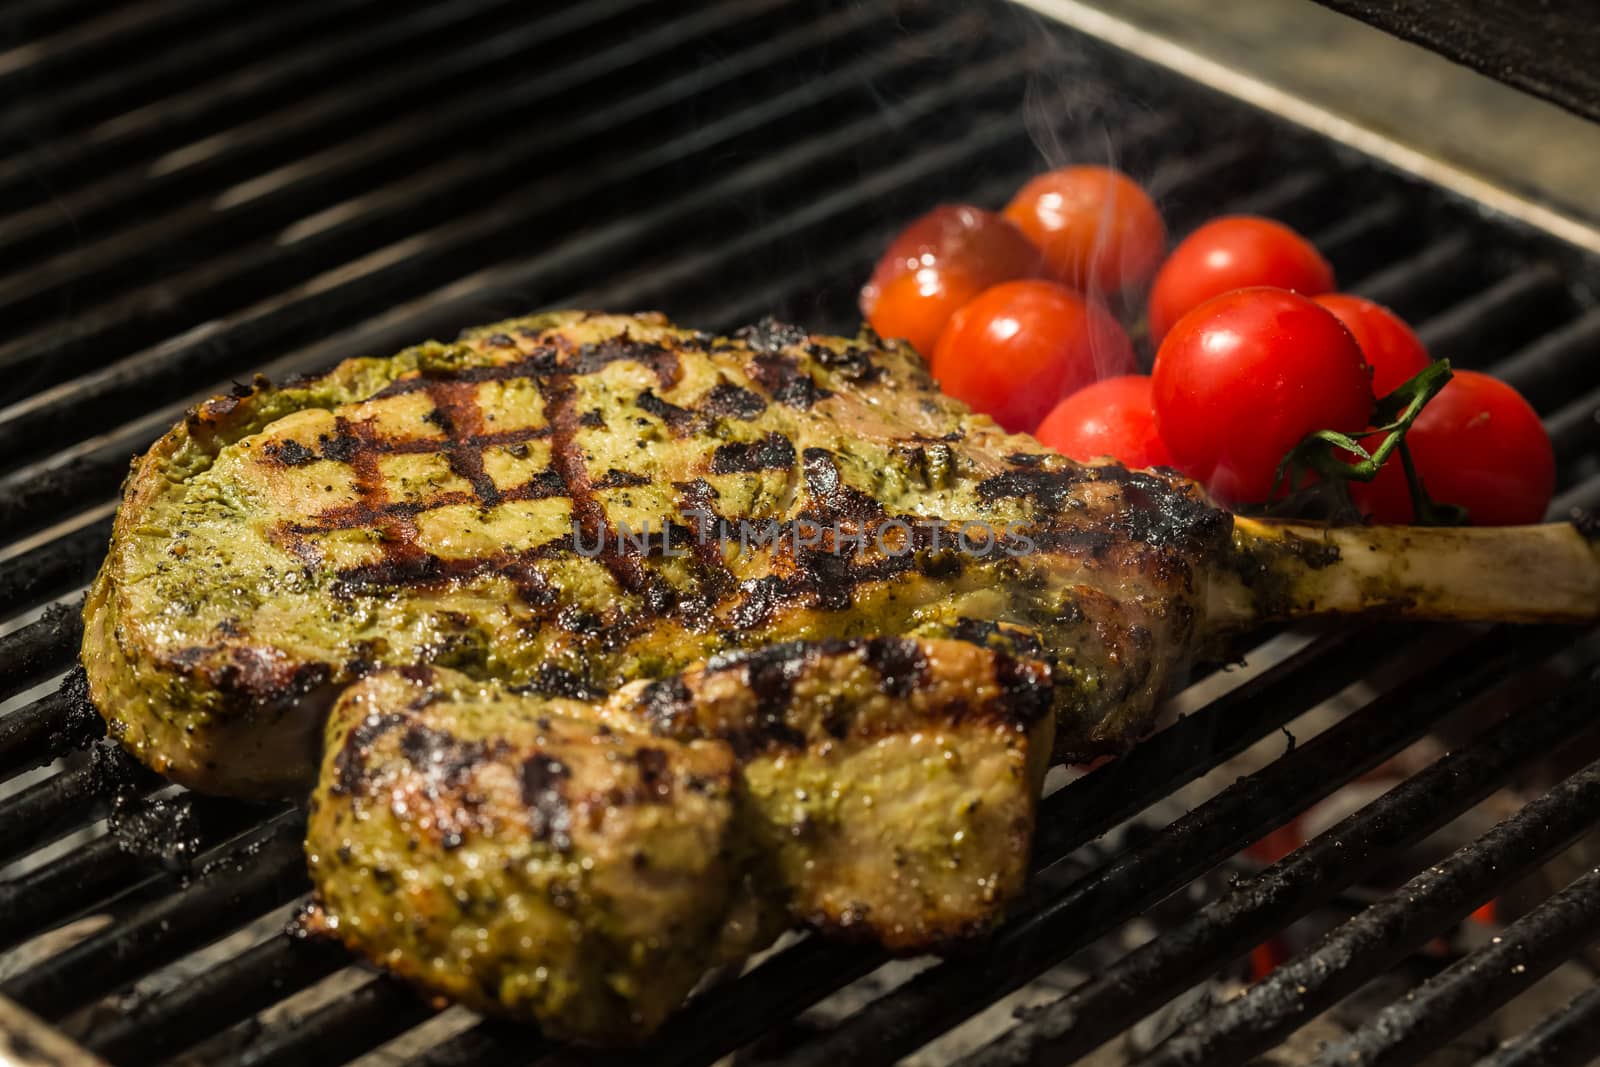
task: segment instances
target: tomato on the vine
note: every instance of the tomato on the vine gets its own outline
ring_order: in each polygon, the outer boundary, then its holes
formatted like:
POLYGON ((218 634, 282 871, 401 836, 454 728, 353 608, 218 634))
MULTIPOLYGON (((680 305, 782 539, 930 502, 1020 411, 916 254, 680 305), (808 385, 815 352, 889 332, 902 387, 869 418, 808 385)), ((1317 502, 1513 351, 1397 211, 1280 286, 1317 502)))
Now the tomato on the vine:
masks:
POLYGON ((1147 282, 1166 248, 1166 230, 1159 212, 1149 195, 1131 178, 1114 169, 1098 166, 1070 166, 1040 175, 1027 182, 1003 211, 1040 248, 1053 278, 1081 292, 1110 295, 1147 282))
POLYGON ((937 207, 913 222, 889 245, 859 297, 863 315, 880 336, 906 338, 924 357, 930 354, 944 325, 957 309, 985 289, 1002 282, 1037 275, 1042 267, 1041 253, 1014 224, 998 214, 965 204, 948 204, 937 207))
MULTIPOLYGON (((1541 522, 1551 501, 1555 483, 1555 458, 1550 439, 1537 413, 1515 389, 1499 379, 1471 370, 1457 370, 1442 390, 1425 405, 1404 438, 1429 499, 1437 503, 1464 507, 1472 525, 1515 525, 1541 522)), ((1414 520, 1413 501, 1398 452, 1392 455, 1371 483, 1351 482, 1351 494, 1362 511, 1380 523, 1408 523, 1414 520)), ((1376 438, 1364 442, 1370 450, 1380 442, 1376 438)))
POLYGON ((1157 432, 1151 402, 1151 378, 1140 374, 1109 378, 1079 390, 1060 402, 1041 422, 1034 434, 1040 442, 1075 460, 1084 461, 1108 455, 1129 468, 1139 469, 1172 465, 1170 457, 1157 432))
POLYGON ((1370 371, 1353 337, 1332 314, 1309 299, 1281 289, 1263 287, 1232 291, 1198 306, 1175 324, 1160 347, 1152 377, 1153 404, 1158 430, 1177 468, 1206 485, 1215 497, 1228 503, 1259 503, 1270 499, 1280 461, 1307 435, 1324 428, 1348 432, 1368 425, 1374 403, 1370 371))
POLYGON ((1097 304, 1058 284, 1037 280, 1007 282, 988 289, 956 311, 935 346, 931 369, 944 391, 992 417, 1009 432, 1031 431, 1060 399, 1101 378, 1131 373, 1136 366, 1132 346, 1116 320, 1097 304))
POLYGON ((1148 303, 1148 322, 1151 342, 1159 345, 1173 325, 1186 313, 1210 299, 1234 289, 1267 286, 1294 291, 1309 297, 1334 290, 1333 270, 1311 243, 1282 223, 1254 216, 1229 216, 1212 220, 1198 228, 1178 244, 1156 275, 1148 303))
POLYGON ((1383 397, 1428 367, 1431 360, 1425 347, 1415 333, 1390 310, 1374 302, 1349 294, 1336 293, 1317 296, 1315 301, 1333 313, 1352 333, 1373 371, 1373 386, 1376 396, 1383 397))

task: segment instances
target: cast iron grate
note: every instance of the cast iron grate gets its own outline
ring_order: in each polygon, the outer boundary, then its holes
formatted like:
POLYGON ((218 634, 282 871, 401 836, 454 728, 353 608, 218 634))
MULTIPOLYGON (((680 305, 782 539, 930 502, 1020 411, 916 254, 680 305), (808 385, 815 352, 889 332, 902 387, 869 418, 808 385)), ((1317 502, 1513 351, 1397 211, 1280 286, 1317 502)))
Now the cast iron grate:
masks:
MULTIPOLYGON (((632 0, 549 7, 498 0, 427 3, 16 0, 0 18, 0 253, 0 530, 0 951, 0 990, 113 1063, 339 1064, 435 1021, 435 1009, 332 948, 257 927, 305 894, 298 812, 180 795, 106 746, 72 676, 78 600, 103 551, 115 489, 128 461, 198 399, 258 370, 281 377, 543 306, 662 307, 680 321, 719 331, 770 313, 823 329, 853 329, 855 288, 894 229, 942 198, 997 203, 1044 162, 1111 158, 1150 184, 1178 232, 1221 210, 1272 214, 1314 235, 1347 283, 1418 322, 1436 354, 1510 378, 1548 417, 1561 461, 1560 518, 1600 503, 1600 321, 1593 260, 1273 119, 1006 6, 877 1, 726 0, 695 6, 632 0), (332 983, 344 991, 295 1016, 273 1007, 332 983)), ((800 939, 698 997, 644 1056, 557 1050, 528 1028, 468 1020, 395 1058, 432 1065, 524 1062, 706 1063, 749 1046, 792 1063, 880 1063, 912 1052, 1127 922, 1434 729, 1449 726, 1459 747, 1272 867, 1233 886, 973 1054, 974 1063, 1068 1062, 1102 1044, 1453 819, 1547 752, 1594 749, 1600 653, 1591 634, 1542 628, 1324 630, 1136 749, 1046 798, 1035 864, 1044 874, 993 941, 964 958, 934 965, 822 1032, 785 1029, 799 1012, 885 962, 873 953, 800 939), (1360 708, 1141 840, 1085 864, 1092 842, 1340 693, 1360 708)), ((1600 823, 1600 763, 1579 767, 1506 821, 1148 1053, 1146 1063, 1236 1063, 1262 1052, 1600 823)), ((1325 1054, 1350 1063, 1414 1062, 1600 936, 1600 886, 1591 871, 1325 1054)), ((1579 1063, 1598 1046, 1600 1002, 1591 992, 1488 1057, 1491 1064, 1579 1063)))

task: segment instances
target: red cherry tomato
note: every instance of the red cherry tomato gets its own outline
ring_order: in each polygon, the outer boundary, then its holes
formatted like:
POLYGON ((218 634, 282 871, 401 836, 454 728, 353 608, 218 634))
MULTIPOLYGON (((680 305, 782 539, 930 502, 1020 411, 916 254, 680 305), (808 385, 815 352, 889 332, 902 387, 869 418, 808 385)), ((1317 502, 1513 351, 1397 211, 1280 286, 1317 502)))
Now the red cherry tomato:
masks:
POLYGON ((1337 316, 1355 338, 1373 371, 1373 388, 1376 396, 1383 397, 1426 368, 1431 361, 1427 350, 1415 333, 1387 308, 1368 300, 1348 294, 1325 294, 1315 298, 1316 302, 1337 316))
POLYGON ((1166 229, 1154 202, 1136 182, 1114 169, 1096 166, 1071 166, 1040 175, 1027 182, 1008 205, 1004 213, 1041 249, 1052 277, 1078 290, 1093 294, 1111 294, 1144 284, 1155 269, 1166 247, 1166 229))
MULTIPOLYGON (((1473 525, 1513 525, 1541 522, 1549 506, 1555 486, 1555 460, 1551 442, 1538 414, 1513 387, 1489 375, 1460 369, 1438 394, 1429 401, 1406 435, 1407 446, 1431 500, 1465 507, 1473 525)), ((1409 488, 1398 454, 1392 456, 1371 484, 1351 483, 1351 492, 1359 507, 1377 522, 1406 523, 1414 518, 1409 488)), ((1364 442, 1370 450, 1380 443, 1375 438, 1364 442)))
POLYGON ((968 205, 941 205, 913 222, 889 245, 859 297, 862 314, 882 337, 903 337, 925 356, 931 353, 940 331, 956 309, 983 290, 1004 281, 1037 275, 1043 266, 1041 254, 1016 226, 998 214, 968 205))
POLYGON ((1042 280, 1011 281, 988 289, 955 313, 936 344, 931 369, 946 393, 991 416, 1009 432, 1032 430, 1059 400, 1102 377, 1132 373, 1136 362, 1130 342, 1114 318, 1105 309, 1062 286, 1042 280))
POLYGON ((1151 403, 1151 380, 1148 376, 1130 375, 1103 380, 1079 390, 1060 402, 1042 421, 1035 433, 1040 442, 1076 460, 1085 461, 1109 455, 1128 468, 1140 469, 1171 464, 1171 459, 1156 430, 1151 403))
POLYGON ((1178 469, 1205 484, 1216 498, 1228 503, 1257 503, 1269 499, 1280 460, 1307 435, 1319 429, 1345 430, 1368 425, 1374 400, 1368 367, 1353 337, 1331 313, 1304 297, 1278 288, 1255 288, 1233 291, 1204 303, 1180 319, 1161 346, 1152 376, 1153 404, 1158 430, 1178 469))
POLYGON ((1158 346, 1179 318, 1207 300, 1234 289, 1267 286, 1291 290, 1311 297, 1334 290, 1333 269, 1309 242, 1289 228, 1271 220, 1249 216, 1232 216, 1215 219, 1199 227, 1176 247, 1156 275, 1147 307, 1151 341, 1158 346))

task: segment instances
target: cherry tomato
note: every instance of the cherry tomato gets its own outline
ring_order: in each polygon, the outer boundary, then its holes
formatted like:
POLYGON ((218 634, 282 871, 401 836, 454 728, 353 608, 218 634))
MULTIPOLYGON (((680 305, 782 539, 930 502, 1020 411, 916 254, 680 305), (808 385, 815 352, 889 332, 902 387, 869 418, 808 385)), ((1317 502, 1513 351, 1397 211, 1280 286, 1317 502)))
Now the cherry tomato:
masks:
POLYGON ((938 340, 931 369, 946 393, 991 416, 1008 432, 1031 431, 1059 400, 1102 377, 1132 373, 1136 362, 1130 342, 1114 318, 1097 304, 1058 284, 1026 279, 992 286, 956 312, 938 340))
MULTIPOLYGON (((1513 387, 1491 376, 1468 370, 1456 370, 1451 380, 1424 408, 1405 437, 1417 471, 1431 500, 1465 507, 1473 525, 1516 525, 1542 521, 1551 501, 1555 483, 1555 460, 1551 442, 1538 414, 1513 387)), ((1363 511, 1380 523, 1407 523, 1414 517, 1409 488, 1398 454, 1389 459, 1371 484, 1351 483, 1352 495, 1363 511)), ((1379 443, 1375 437, 1364 442, 1370 450, 1379 443)))
POLYGON ((1129 468, 1139 469, 1171 465, 1171 459, 1156 430, 1151 403, 1151 380, 1148 376, 1130 375, 1103 380, 1079 390, 1060 402, 1042 421, 1035 433, 1040 442, 1076 460, 1085 461, 1109 455, 1129 468))
POLYGON ((1152 343, 1158 346, 1179 318, 1205 301, 1234 289, 1269 285, 1313 297, 1334 290, 1333 270, 1310 242, 1279 222, 1250 216, 1228 216, 1204 224, 1179 243, 1157 273, 1149 298, 1148 323, 1152 343))
POLYGON ((1004 281, 1037 275, 1042 267, 1042 255, 1016 226, 998 214, 968 205, 941 205, 913 222, 889 245, 859 297, 862 314, 881 336, 906 338, 923 355, 931 353, 940 331, 957 308, 988 287, 1004 281))
POLYGON ((1369 368, 1352 336, 1332 314, 1306 298, 1284 290, 1264 287, 1233 291, 1206 302, 1185 315, 1168 334, 1158 354, 1152 379, 1153 404, 1158 430, 1178 469, 1206 485, 1215 497, 1228 503, 1258 503, 1270 498, 1279 461, 1308 434, 1321 429, 1345 430, 1368 425, 1374 401, 1369 368))
POLYGON ((1348 294, 1325 294, 1315 298, 1316 302, 1333 313, 1352 333, 1373 371, 1373 388, 1376 396, 1383 397, 1426 368, 1431 361, 1427 350, 1415 333, 1387 308, 1368 300, 1348 294))
POLYGON ((1153 201, 1137 183, 1117 170, 1096 166, 1071 166, 1039 175, 1024 185, 1003 212, 1041 249, 1052 277, 1080 291, 1095 294, 1112 294, 1146 283, 1167 246, 1165 226, 1153 201))

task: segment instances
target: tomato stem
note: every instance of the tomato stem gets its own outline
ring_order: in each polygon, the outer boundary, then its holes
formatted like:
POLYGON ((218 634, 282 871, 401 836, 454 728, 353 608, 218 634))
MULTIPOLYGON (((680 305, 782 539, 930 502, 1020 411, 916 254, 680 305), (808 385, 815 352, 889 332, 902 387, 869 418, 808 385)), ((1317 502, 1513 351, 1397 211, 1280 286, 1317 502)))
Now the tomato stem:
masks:
POLYGON ((1292 490, 1307 473, 1319 474, 1335 496, 1339 510, 1353 510, 1346 482, 1371 482, 1384 464, 1398 449, 1411 494, 1416 525, 1463 525, 1468 518, 1464 508, 1435 502, 1428 495, 1403 438, 1430 399, 1437 395, 1453 376, 1447 359, 1435 362, 1375 403, 1372 418, 1374 428, 1350 433, 1324 429, 1308 435, 1287 454, 1276 469, 1273 490, 1274 496, 1285 481, 1292 490), (1377 447, 1369 453, 1357 438, 1381 434, 1385 435, 1377 447), (1340 452, 1358 457, 1350 461, 1340 457, 1340 452))

